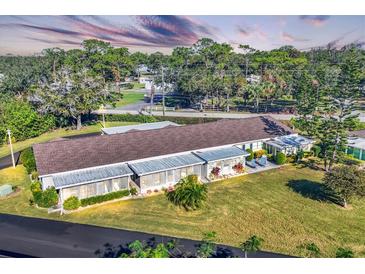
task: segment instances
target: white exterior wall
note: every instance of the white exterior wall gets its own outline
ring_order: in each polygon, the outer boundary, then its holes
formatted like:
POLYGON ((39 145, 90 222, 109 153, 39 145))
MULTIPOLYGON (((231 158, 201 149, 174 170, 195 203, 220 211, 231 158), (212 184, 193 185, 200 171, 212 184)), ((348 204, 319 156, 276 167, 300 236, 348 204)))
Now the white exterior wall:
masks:
POLYGON ((193 175, 193 174, 197 175, 200 180, 202 173, 203 165, 196 165, 172 170, 159 172, 141 176, 138 179, 138 181, 142 194, 152 191, 159 190, 173 186, 179 182, 181 178, 183 178, 189 175, 193 175))

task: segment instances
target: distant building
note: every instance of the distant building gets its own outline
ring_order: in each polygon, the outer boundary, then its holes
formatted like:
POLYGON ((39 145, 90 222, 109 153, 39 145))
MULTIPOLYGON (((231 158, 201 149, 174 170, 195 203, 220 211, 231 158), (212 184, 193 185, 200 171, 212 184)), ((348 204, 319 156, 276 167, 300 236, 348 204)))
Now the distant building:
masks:
POLYGON ((361 160, 365 160, 365 130, 360 130, 358 131, 354 131, 350 133, 350 138, 349 136, 346 151, 347 154, 352 156, 357 159, 361 160))
POLYGON ((147 77, 143 76, 144 77, 139 77, 139 82, 140 84, 144 84, 145 85, 145 89, 151 90, 153 83, 153 81, 151 77, 147 77))
POLYGON ((255 84, 261 82, 261 76, 252 74, 250 75, 246 78, 246 81, 251 84, 255 84))

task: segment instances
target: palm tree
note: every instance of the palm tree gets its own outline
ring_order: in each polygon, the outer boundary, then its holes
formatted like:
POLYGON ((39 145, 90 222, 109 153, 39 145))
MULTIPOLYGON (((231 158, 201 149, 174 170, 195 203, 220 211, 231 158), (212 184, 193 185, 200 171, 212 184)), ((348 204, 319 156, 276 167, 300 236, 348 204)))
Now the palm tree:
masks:
POLYGON ((247 253, 250 252, 255 252, 259 251, 264 240, 261 238, 255 235, 254 235, 249 238, 249 239, 242 243, 240 247, 241 249, 245 254, 245 258, 247 258, 247 253))
POLYGON ((263 88, 262 88, 261 84, 252 84, 247 87, 247 90, 248 92, 254 100, 255 107, 257 113, 259 110, 259 104, 262 93, 263 88))
POLYGON ((195 210, 201 207, 203 203, 207 198, 207 186, 198 181, 198 177, 195 175, 190 175, 181 179, 179 183, 175 185, 175 190, 166 193, 168 200, 169 200, 176 205, 184 207, 187 210, 195 210))

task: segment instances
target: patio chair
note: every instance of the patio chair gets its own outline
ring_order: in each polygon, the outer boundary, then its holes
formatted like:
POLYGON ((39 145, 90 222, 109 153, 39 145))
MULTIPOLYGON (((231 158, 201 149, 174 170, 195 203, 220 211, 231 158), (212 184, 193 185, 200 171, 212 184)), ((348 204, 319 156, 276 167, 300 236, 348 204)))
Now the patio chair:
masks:
POLYGON ((266 166, 267 162, 267 156, 264 155, 258 159, 256 159, 257 164, 261 166, 266 166))
POLYGON ((256 166, 257 166, 255 161, 253 160, 249 161, 248 162, 247 160, 246 165, 252 168, 256 168, 256 166))

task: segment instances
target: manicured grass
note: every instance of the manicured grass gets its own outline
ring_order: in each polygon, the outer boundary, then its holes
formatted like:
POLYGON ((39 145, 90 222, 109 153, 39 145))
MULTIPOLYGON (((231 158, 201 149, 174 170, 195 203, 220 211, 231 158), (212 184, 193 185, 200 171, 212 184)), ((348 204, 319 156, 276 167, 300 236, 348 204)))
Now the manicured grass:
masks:
MULTIPOLYGON (((71 129, 67 128, 63 128, 51 131, 43 134, 37 137, 14 143, 13 144, 13 148, 15 152, 20 151, 26 148, 31 146, 36 143, 40 143, 45 142, 62 137, 91 133, 100 132, 102 126, 101 123, 98 123, 93 125, 85 126, 80 130, 71 129)), ((132 122, 106 122, 106 127, 126 125, 137 124, 132 122)), ((8 145, 2 145, 0 148, 0 158, 10 154, 10 151, 8 145)))
POLYGON ((116 107, 120 107, 136 103, 144 99, 144 94, 140 92, 135 92, 131 90, 132 91, 123 91, 123 99, 119 100, 116 104, 116 107))
MULTIPOLYGON (((251 235, 255 234, 265 239, 262 249, 294 255, 305 256, 299 245, 313 242, 322 250, 322 256, 333 257, 338 247, 350 247, 356 252, 356 256, 365 257, 365 200, 357 200, 352 203, 352 209, 344 209, 337 205, 325 200, 326 195, 322 192, 320 181, 324 173, 320 171, 292 166, 287 166, 279 169, 238 177, 210 184, 208 188, 208 200, 205 207, 197 211, 190 212, 177 208, 167 201, 165 195, 157 195, 142 199, 123 201, 102 205, 82 211, 63 216, 53 215, 48 215, 43 211, 37 210, 28 206, 29 190, 15 197, 0 201, 0 212, 4 212, 49 218, 61 220, 142 231, 195 239, 201 239, 202 232, 217 231, 219 242, 237 246, 251 235)), ((18 167, 16 172, 12 173, 9 169, 0 171, 0 184, 11 181, 25 187, 28 183, 20 178, 25 175, 23 167, 18 167)))

